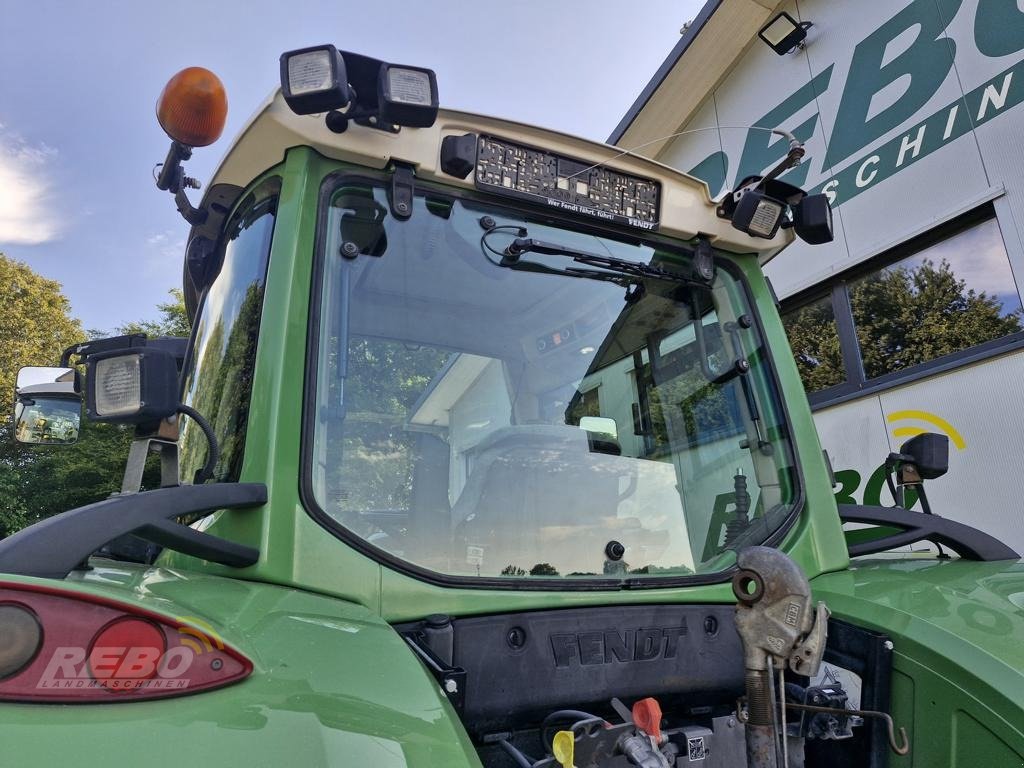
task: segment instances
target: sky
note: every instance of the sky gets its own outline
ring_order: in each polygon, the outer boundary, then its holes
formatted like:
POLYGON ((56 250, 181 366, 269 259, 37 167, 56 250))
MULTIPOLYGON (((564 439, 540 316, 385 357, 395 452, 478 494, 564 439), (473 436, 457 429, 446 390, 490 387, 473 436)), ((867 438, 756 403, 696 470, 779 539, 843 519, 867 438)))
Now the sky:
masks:
POLYGON ((151 174, 170 146, 155 119, 155 102, 168 78, 186 66, 205 66, 225 83, 229 104, 227 125, 219 143, 197 150, 185 169, 205 184, 233 138, 266 95, 279 84, 279 56, 284 51, 325 43, 396 63, 434 68, 442 105, 536 124, 604 141, 677 42, 683 25, 697 15, 704 0, 649 0, 628 4, 606 0, 379 0, 375 3, 237 0, 162 2, 133 1, 0 0, 0 251, 61 284, 84 328, 109 331, 126 322, 157 318, 156 307, 181 280, 184 244, 189 227, 175 210, 171 195, 157 191, 151 174))

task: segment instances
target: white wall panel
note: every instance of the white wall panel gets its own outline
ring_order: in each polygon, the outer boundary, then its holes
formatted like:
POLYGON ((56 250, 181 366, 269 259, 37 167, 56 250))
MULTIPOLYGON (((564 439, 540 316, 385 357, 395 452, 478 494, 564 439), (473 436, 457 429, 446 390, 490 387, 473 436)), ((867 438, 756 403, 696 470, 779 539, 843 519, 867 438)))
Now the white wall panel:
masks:
MULTIPOLYGON (((920 411, 937 416, 949 424, 962 439, 962 447, 957 447, 951 438, 949 474, 926 483, 934 513, 973 525, 997 536, 1019 551, 1024 552, 1024 513, 1021 508, 1021 464, 1024 454, 1024 353, 1015 353, 883 393, 879 398, 887 420, 907 411, 920 411)), ((920 427, 929 431, 950 433, 923 418, 900 418, 887 422, 890 436, 897 427, 920 427)), ((897 449, 907 437, 890 437, 897 449)))

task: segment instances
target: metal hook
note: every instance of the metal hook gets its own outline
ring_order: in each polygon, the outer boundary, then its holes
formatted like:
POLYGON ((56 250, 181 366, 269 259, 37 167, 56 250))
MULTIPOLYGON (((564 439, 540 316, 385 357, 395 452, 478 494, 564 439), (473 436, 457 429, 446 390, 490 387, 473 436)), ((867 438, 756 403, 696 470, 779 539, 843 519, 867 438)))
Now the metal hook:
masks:
POLYGON ((866 710, 842 709, 792 703, 786 703, 787 707, 799 710, 847 716, 851 715, 884 719, 887 727, 889 746, 896 753, 902 756, 908 754, 910 749, 905 727, 899 727, 901 744, 897 744, 895 736, 895 723, 888 713, 866 710))

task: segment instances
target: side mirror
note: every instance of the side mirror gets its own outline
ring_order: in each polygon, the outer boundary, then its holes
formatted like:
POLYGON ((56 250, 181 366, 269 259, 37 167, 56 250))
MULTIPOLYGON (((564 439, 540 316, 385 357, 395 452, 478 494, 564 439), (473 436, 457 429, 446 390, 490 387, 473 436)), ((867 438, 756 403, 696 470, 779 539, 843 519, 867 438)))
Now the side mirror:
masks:
POLYGON ((900 451, 904 463, 912 464, 916 469, 921 480, 935 479, 947 473, 948 469, 949 447, 949 438, 944 435, 933 433, 923 433, 914 437, 901 446, 900 451))
POLYGON ((18 442, 29 444, 60 445, 72 444, 78 440, 81 417, 81 397, 78 390, 77 373, 71 368, 39 367, 22 367, 17 375, 14 410, 15 438, 18 442))

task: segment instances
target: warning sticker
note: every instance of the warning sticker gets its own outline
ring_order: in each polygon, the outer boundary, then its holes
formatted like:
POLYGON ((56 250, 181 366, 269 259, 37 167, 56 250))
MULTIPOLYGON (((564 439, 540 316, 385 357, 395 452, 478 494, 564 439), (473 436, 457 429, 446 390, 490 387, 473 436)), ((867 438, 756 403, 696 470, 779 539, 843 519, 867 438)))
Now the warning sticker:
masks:
POLYGON ((704 737, 696 737, 688 738, 687 742, 688 748, 688 760, 692 762, 705 760, 707 756, 707 752, 704 737))

